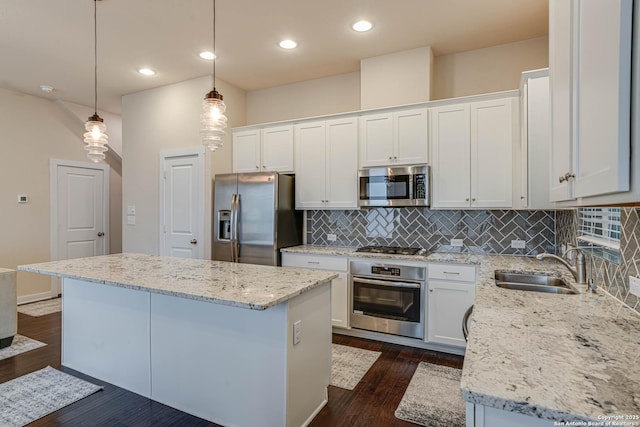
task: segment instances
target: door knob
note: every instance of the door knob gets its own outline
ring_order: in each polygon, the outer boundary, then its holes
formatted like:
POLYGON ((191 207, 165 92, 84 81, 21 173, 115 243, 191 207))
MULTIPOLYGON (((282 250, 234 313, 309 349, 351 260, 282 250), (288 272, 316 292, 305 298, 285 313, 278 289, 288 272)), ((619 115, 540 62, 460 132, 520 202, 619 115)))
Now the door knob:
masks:
POLYGON ((259 166, 256 165, 256 169, 259 169, 259 166))
POLYGON ((196 243, 197 245, 197 239, 192 239, 190 242, 190 243, 195 245, 196 243))
POLYGON ((98 237, 102 237, 104 236, 104 232, 99 232, 97 233, 98 237))

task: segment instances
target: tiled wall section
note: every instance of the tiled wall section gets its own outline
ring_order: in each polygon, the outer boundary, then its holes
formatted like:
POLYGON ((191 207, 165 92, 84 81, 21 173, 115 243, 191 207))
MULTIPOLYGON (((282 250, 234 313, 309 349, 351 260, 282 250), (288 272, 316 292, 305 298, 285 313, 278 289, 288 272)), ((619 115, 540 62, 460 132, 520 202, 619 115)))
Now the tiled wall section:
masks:
POLYGON ((503 254, 534 255, 541 252, 553 252, 555 248, 555 211, 449 211, 431 210, 427 208, 396 208, 392 209, 378 208, 353 211, 307 211, 307 244, 356 247, 370 245, 421 247, 432 251, 439 250, 461 250, 450 246, 450 239, 464 239, 463 252, 503 254), (526 240, 526 249, 511 249, 511 240, 526 240), (329 233, 337 235, 336 242, 329 242, 326 237, 329 233))
MULTIPOLYGON (((638 298, 629 292, 628 276, 640 277, 640 210, 635 208, 621 208, 621 219, 622 229, 620 245, 620 263, 616 264, 597 256, 591 257, 594 269, 594 279, 597 285, 603 288, 612 295, 640 313, 640 302, 638 298)), ((558 227, 557 242, 558 246, 568 243, 575 245, 577 241, 577 215, 575 210, 569 211, 557 211, 556 218, 558 227)))

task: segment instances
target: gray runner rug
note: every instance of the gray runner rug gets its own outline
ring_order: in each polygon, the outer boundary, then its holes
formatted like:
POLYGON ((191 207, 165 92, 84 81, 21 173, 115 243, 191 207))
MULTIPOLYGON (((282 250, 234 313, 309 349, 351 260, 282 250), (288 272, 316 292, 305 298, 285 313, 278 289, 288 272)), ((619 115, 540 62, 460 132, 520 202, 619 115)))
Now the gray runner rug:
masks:
POLYGON ((62 298, 55 298, 47 300, 21 305, 17 307, 17 311, 30 316, 37 317, 59 312, 62 310, 61 305, 62 298))
POLYGON ((400 403, 395 412, 397 418, 424 426, 432 427, 447 426, 465 426, 465 404, 461 396, 460 386, 461 370, 432 364, 424 362, 420 362, 400 403))
POLYGON ((348 346, 332 344, 332 364, 331 385, 349 390, 353 390, 362 378, 381 354, 381 352, 366 350, 348 346))
POLYGON ((20 427, 45 416, 94 393, 103 388, 64 373, 49 366, 45 368, 4 383, 0 384, 0 426, 14 427, 20 427))
POLYGON ((48 344, 20 335, 15 335, 13 340, 11 346, 4 348, 0 350, 0 361, 28 351, 41 347, 45 346, 48 344))

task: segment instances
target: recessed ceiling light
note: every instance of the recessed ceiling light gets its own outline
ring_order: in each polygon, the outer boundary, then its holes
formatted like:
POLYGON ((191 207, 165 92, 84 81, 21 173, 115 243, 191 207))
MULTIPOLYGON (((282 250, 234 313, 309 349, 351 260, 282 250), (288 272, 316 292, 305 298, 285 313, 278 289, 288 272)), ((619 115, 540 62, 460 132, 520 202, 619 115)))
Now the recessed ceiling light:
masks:
POLYGON ((137 70, 139 73, 144 75, 147 76, 152 76, 156 74, 157 73, 153 70, 148 68, 141 68, 137 70))
POLYGON ((48 94, 53 92, 54 88, 52 86, 43 84, 39 86, 41 90, 42 91, 48 94))
POLYGON ((204 51, 199 53, 200 58, 207 60, 212 60, 216 58, 215 54, 212 52, 208 51, 204 51))
POLYGON ((360 32, 363 32, 368 31, 374 26, 371 22, 363 20, 357 22, 352 25, 353 30, 360 32))
POLYGON ((297 43, 295 41, 287 39, 288 40, 282 40, 279 44, 280 47, 284 49, 293 49, 297 47, 297 43))

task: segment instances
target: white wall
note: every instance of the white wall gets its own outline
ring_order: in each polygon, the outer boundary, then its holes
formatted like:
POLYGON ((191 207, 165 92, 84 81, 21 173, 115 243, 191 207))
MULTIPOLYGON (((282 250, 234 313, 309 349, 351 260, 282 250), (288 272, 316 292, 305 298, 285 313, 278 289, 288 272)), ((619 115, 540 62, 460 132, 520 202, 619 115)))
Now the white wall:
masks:
MULTIPOLYGON (((122 178, 123 192, 123 252, 159 253, 159 193, 160 187, 159 176, 160 150, 201 146, 199 117, 202 109, 201 104, 205 94, 211 90, 211 78, 208 76, 124 96, 122 104, 123 110, 123 174, 122 178), (126 208, 130 205, 136 205, 136 225, 126 225, 126 208)), ((245 125, 245 92, 218 79, 216 87, 223 96, 227 108, 228 128, 245 125)), ((226 136, 223 147, 210 155, 212 174, 231 172, 232 162, 231 136, 229 131, 226 136)), ((211 200, 210 190, 206 200, 211 200)))
POLYGON ((423 47, 365 59, 361 60, 361 109, 367 109, 425 102, 431 100, 431 76, 433 60, 433 55, 430 47, 423 47))
POLYGON ((434 70, 433 93, 432 99, 443 99, 515 89, 519 88, 521 71, 525 71, 548 67, 548 37, 533 39, 465 52, 435 57, 434 70))
MULTIPOLYGON (((83 130, 71 117, 52 101, 0 88, 0 267, 13 268, 22 264, 50 261, 49 158, 87 162, 82 136, 83 130), (17 204, 18 194, 29 195, 29 204, 17 204)), ((48 276, 18 272, 18 297, 49 292, 51 280, 48 276)))
POLYGON ((247 124, 251 124, 271 122, 343 112, 355 111, 360 109, 360 72, 353 72, 324 78, 248 92, 247 97, 247 124))

